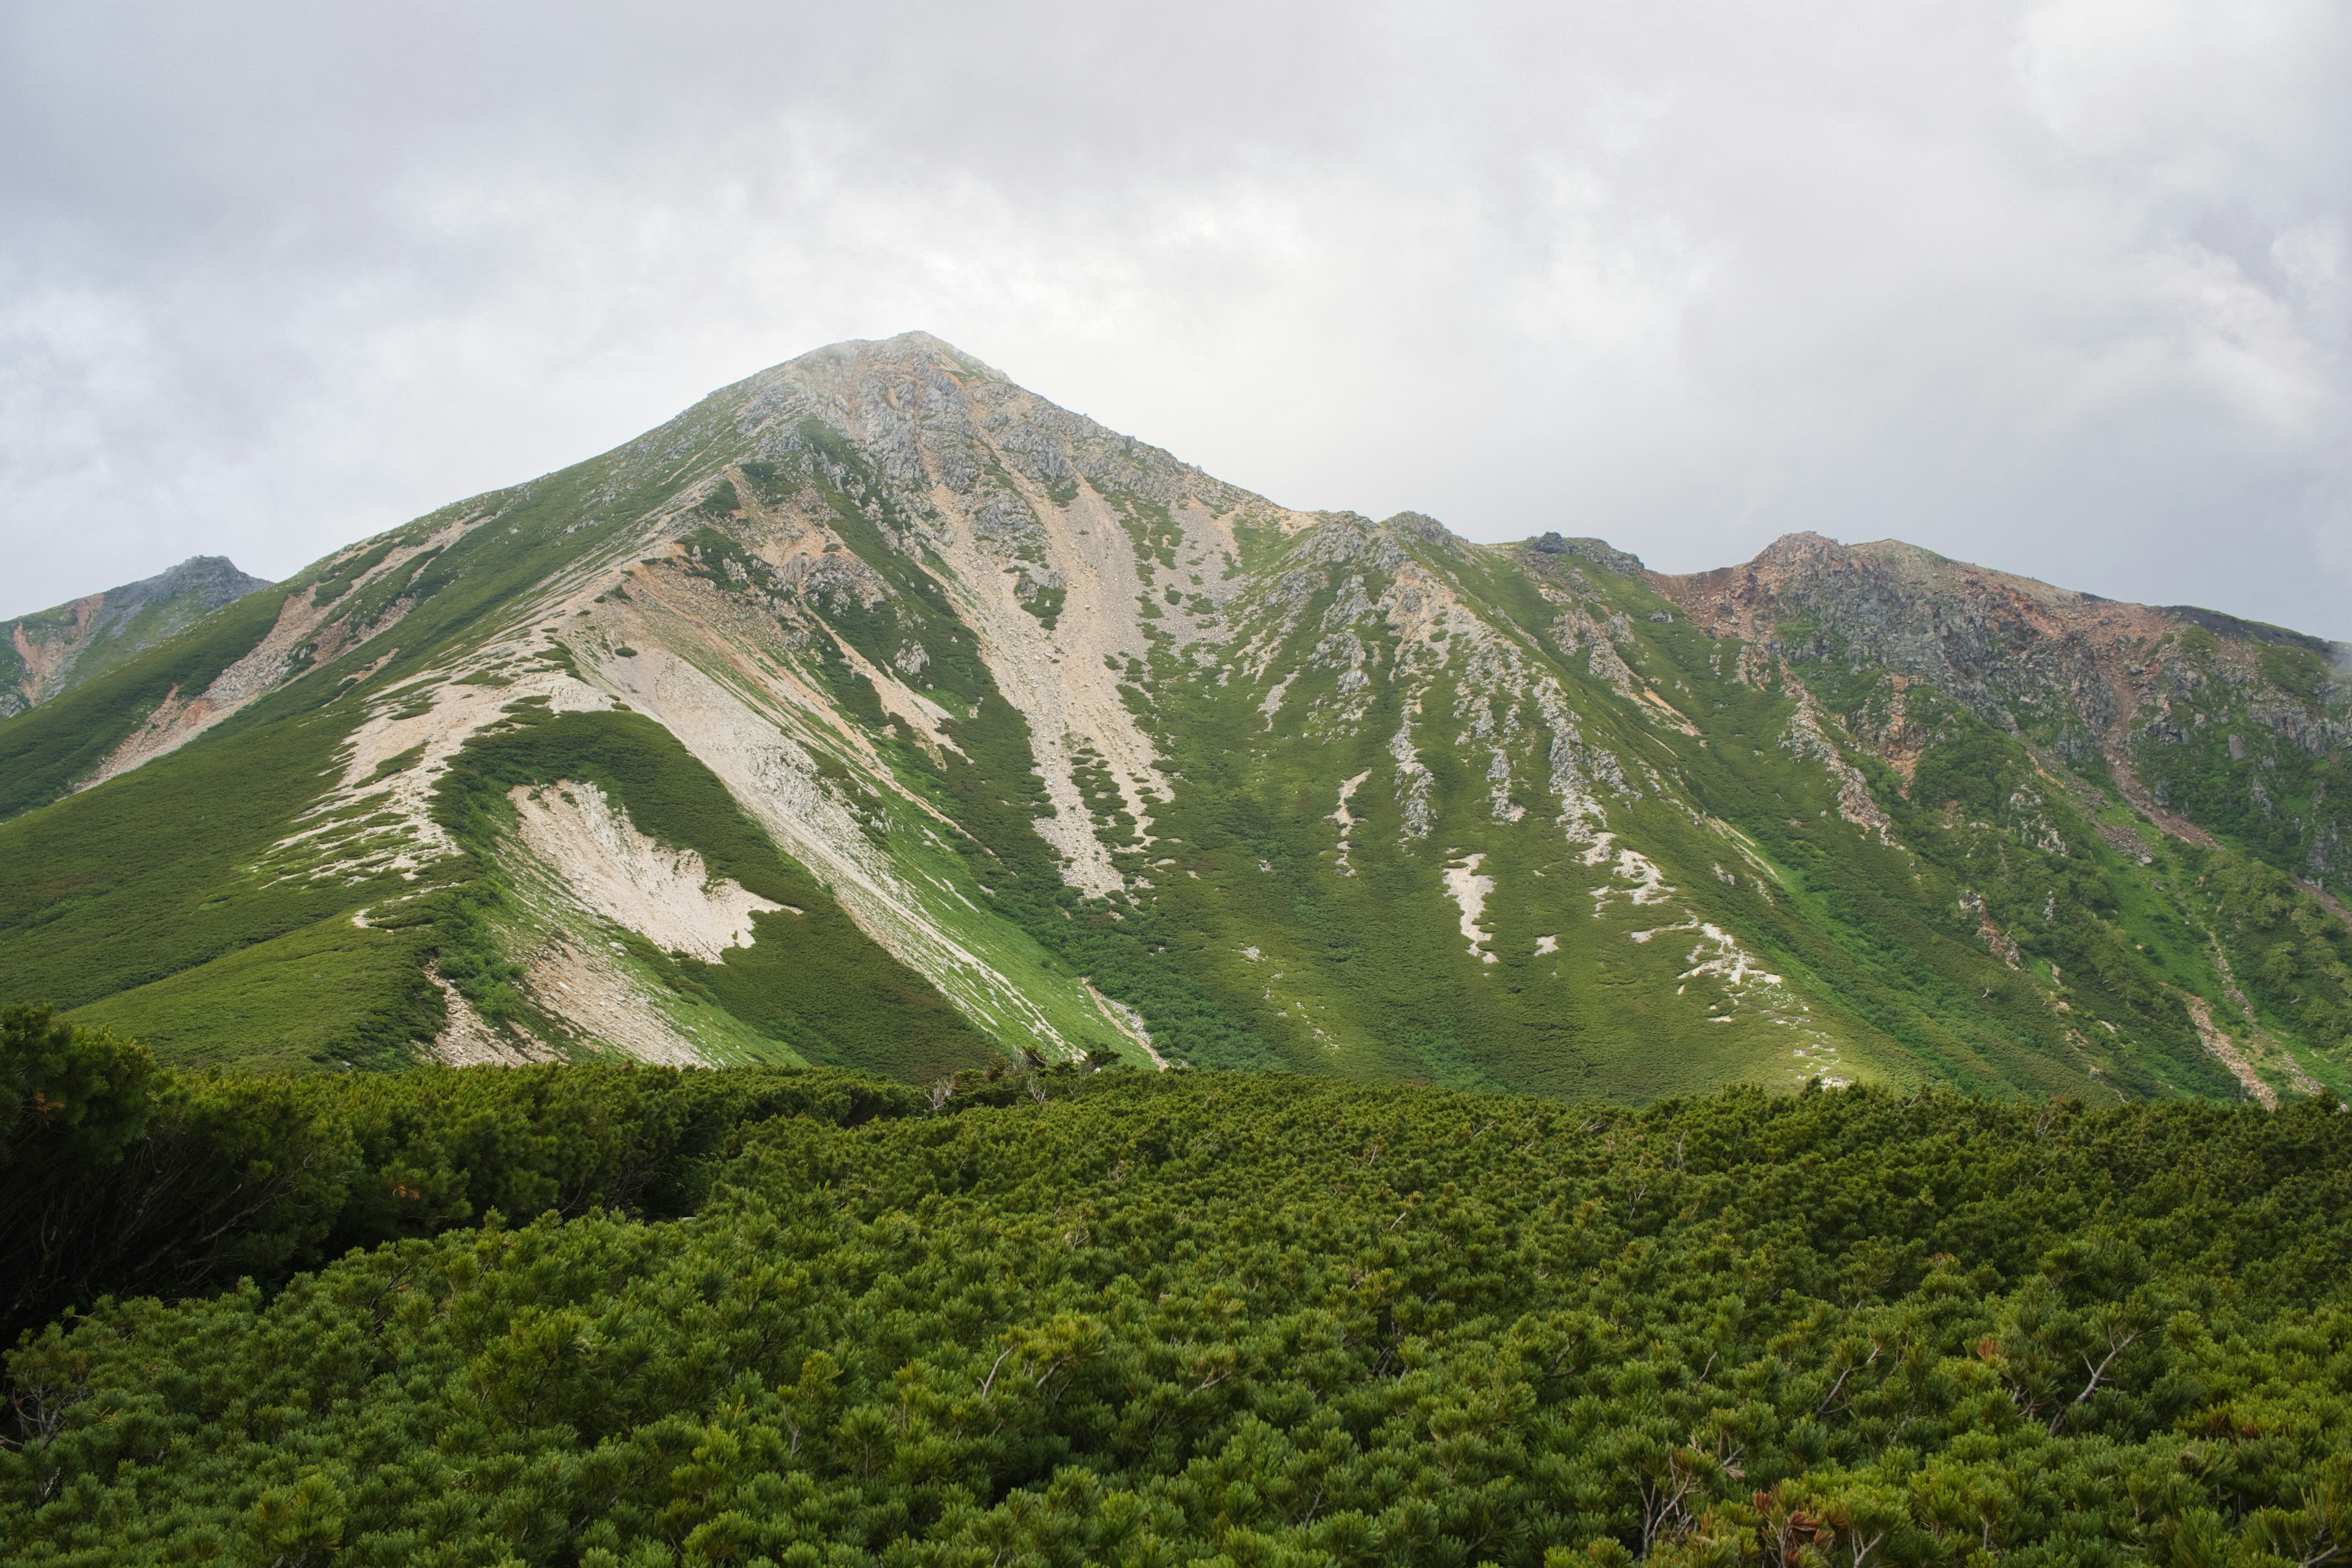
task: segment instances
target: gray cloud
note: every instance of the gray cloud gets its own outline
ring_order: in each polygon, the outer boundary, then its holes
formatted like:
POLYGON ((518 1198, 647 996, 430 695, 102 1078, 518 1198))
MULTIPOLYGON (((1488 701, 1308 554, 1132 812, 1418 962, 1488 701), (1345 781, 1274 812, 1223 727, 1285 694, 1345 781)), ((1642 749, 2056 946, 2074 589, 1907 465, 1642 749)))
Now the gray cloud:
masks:
POLYGON ((824 342, 926 327, 1050 396, 1293 505, 1430 510, 1475 538, 1596 531, 1671 570, 1728 563, 1786 530, 1887 536, 2120 597, 2198 603, 2352 639, 2352 20, 2329 0, 2229 6, 2116 0, 2023 5, 1367 6, 532 5, 43 5, 0 7, 0 614, 34 607, 208 551, 271 575, 445 500, 562 465, 634 435, 716 385, 824 342))

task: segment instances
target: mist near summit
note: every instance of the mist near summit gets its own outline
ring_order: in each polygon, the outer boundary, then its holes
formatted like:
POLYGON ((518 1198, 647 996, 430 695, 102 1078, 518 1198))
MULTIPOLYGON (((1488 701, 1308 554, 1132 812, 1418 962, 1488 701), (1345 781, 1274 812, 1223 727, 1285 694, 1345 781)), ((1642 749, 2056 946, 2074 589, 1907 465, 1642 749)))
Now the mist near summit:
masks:
POLYGON ((2352 10, 2316 0, 2232 5, 2056 0, 2033 5, 0 5, 0 615, 17 614, 213 552, 269 577, 443 502, 569 463, 635 435, 709 390, 832 340, 930 331, 1048 396, 1291 507, 1427 511, 1472 539, 1596 533, 1671 572, 1742 561, 1782 531, 1887 537, 2113 597, 2204 605, 2352 640, 2352 10))

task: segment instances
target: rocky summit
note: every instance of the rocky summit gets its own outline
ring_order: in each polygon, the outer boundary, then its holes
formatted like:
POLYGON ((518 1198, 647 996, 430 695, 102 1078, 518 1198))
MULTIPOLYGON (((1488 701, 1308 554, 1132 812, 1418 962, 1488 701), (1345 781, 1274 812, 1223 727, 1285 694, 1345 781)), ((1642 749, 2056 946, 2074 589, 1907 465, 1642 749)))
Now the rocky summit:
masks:
POLYGON ((2352 1092, 2352 937, 2345 924, 2352 649, 2204 610, 2117 605, 1900 545, 1786 537, 1742 567, 1675 577, 1591 538, 1466 542, 1429 516, 1293 511, 1058 407, 934 338, 825 348, 726 388, 627 446, 555 474, 447 507, 205 613, 57 681, 27 620, 0 742, 0 1002, 49 1001, 191 1064, 376 1066, 614 1055, 660 1062, 829 1062, 922 1081, 1026 1058, 1323 1073, 1641 1101, 1740 1080, 1778 1089, 1868 1081, 2100 1100, 2352 1092))

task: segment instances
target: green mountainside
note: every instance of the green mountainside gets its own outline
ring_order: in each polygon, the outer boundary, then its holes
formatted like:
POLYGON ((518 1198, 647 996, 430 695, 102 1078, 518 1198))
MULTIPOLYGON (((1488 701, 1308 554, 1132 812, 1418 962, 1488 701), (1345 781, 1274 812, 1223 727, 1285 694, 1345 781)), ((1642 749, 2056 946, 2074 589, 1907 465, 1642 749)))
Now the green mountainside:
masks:
POLYGON ((0 720, 9 717, 72 688, 177 635, 222 605, 270 586, 268 581, 242 573, 225 556, 194 556, 162 574, 18 618, 6 626, 5 644, 0 644, 0 720))
POLYGON ((355 544, 0 723, 0 1002, 47 1002, 189 1064, 333 1067, 592 1058, 857 1067, 919 1083, 1020 1057, 1261 1068, 1635 1102, 1734 1084, 1929 1086, 2099 1100, 2352 1092, 2352 938, 2336 899, 2352 875, 2346 648, 2204 611, 2116 605, 1895 545, 1785 538, 1745 567, 1675 578, 1592 539, 1470 544, 1426 516, 1290 511, 1038 398, 933 338, 914 335, 824 349, 724 389, 625 447, 355 544))

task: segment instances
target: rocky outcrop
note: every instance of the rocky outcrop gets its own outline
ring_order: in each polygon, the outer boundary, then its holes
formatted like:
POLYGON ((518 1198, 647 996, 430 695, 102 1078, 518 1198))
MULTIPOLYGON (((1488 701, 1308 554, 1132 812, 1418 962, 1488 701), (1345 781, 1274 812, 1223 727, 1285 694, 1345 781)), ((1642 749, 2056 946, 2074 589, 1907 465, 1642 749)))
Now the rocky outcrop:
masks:
POLYGON ((1525 546, 1524 552, 1539 570, 1551 564, 1545 558, 1574 558, 1627 575, 1643 575, 1647 570, 1638 557, 1615 548, 1597 538, 1563 536, 1554 531, 1533 539, 1525 546))
POLYGON ((2209 847, 2215 831, 2251 826, 2275 861, 2323 892, 2347 874, 2340 846, 2352 825, 2327 799, 2352 729, 2352 647, 2193 607, 2128 605, 1958 562, 1894 540, 1850 546, 1809 532, 1782 537, 1745 565, 1685 575, 1650 574, 1649 581, 1714 636, 1741 641, 1740 670, 1757 647, 1800 668, 1821 661, 1881 674, 1889 688, 1872 706, 1842 717, 1908 781, 1927 736, 1906 714, 1911 687, 1925 685, 2060 762, 2094 764, 2112 777, 2126 802, 2168 833, 2209 847))
POLYGON ((1654 575, 1652 581, 1714 634, 1767 642, 1795 661, 1832 658, 1854 666, 1874 666, 1935 687, 2004 729, 2044 733, 2063 752, 2094 750, 2137 707, 2132 675, 2136 665, 2173 624, 2166 612, 2113 602, 1944 558, 1894 540, 1850 547, 1813 533, 1783 536, 1746 565, 1681 576, 1654 575))
POLYGON ((2216 679, 2245 689, 2253 720, 2312 755, 2343 747, 2348 731, 2342 719, 2263 684, 2256 645, 2283 644, 2322 650, 2340 663, 2352 650, 2205 611, 2120 603, 1945 558, 1895 540, 1847 546, 1813 533, 1784 535, 1747 564, 1685 575, 1651 574, 1650 580, 1713 635, 1759 642, 1794 661, 1833 659, 1853 668, 1873 667, 1934 688, 2005 730, 2030 734, 2074 761, 2098 754, 2128 764, 2131 731, 2165 725, 2175 700, 2192 699, 2216 679), (2189 627, 2231 637, 2218 668, 2181 635, 2189 627))

